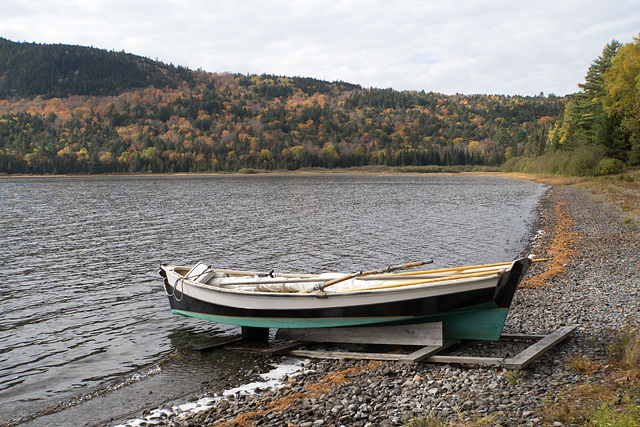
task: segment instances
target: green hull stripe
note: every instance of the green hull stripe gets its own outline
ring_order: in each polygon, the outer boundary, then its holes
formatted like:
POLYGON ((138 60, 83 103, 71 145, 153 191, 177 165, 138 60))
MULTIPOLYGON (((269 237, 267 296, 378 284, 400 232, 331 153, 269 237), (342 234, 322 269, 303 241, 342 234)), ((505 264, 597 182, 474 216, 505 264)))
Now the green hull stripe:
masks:
POLYGON ((443 321, 444 337, 449 338, 476 340, 499 340, 508 312, 507 308, 488 308, 479 306, 471 310, 463 310, 417 318, 409 317, 355 318, 256 318, 221 316, 205 314, 173 309, 171 313, 221 323, 242 326, 265 328, 305 328, 328 327, 363 326, 376 324, 396 322, 409 323, 423 323, 443 321))
POLYGON ((357 326, 366 325, 376 323, 383 323, 394 322, 413 319, 409 317, 358 318, 254 318, 244 317, 222 316, 172 309, 172 313, 175 314, 207 320, 225 324, 253 327, 270 328, 305 328, 328 327, 357 326))

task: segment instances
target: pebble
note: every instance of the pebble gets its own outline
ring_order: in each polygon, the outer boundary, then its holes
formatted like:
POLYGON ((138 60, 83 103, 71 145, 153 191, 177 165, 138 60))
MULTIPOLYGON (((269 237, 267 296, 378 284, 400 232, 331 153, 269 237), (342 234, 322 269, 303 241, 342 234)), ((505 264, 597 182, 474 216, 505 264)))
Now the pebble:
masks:
MULTIPOLYGON (((480 416, 493 415, 495 424, 504 426, 541 425, 543 421, 557 427, 563 426, 561 420, 546 420, 544 410, 546 404, 568 386, 598 382, 604 373, 600 371, 584 375, 571 371, 568 362, 578 354, 595 361, 606 359, 609 346, 621 330, 631 327, 638 328, 640 306, 638 296, 640 245, 639 232, 623 224, 623 214, 614 206, 597 200, 585 188, 551 187, 543 204, 553 219, 539 235, 542 241, 553 234, 554 204, 560 201, 566 203, 563 207, 574 221, 573 231, 579 234, 577 253, 568 263, 564 273, 549 280, 547 286, 530 289, 520 289, 515 296, 504 332, 547 334, 564 325, 577 324, 578 328, 569 339, 544 355, 536 362, 520 372, 514 373, 502 369, 428 364, 405 365, 389 362, 313 360, 310 369, 302 375, 288 377, 288 386, 245 397, 230 397, 208 410, 196 414, 168 417, 154 425, 180 426, 193 425, 245 425, 236 422, 236 417, 257 412, 251 425, 307 427, 325 426, 380 426, 389 427, 406 425, 415 417, 437 417, 447 422, 475 420, 480 416), (326 375, 348 370, 346 382, 337 381, 320 395, 312 393, 307 386, 324 382, 326 375), (282 411, 274 409, 273 402, 289 402, 282 411)), ((511 347, 516 343, 472 343, 465 351, 475 355, 516 354, 523 348, 511 347)), ((539 256, 546 256, 542 244, 531 249, 539 256)), ((533 265, 531 275, 545 267, 541 263, 533 265)))

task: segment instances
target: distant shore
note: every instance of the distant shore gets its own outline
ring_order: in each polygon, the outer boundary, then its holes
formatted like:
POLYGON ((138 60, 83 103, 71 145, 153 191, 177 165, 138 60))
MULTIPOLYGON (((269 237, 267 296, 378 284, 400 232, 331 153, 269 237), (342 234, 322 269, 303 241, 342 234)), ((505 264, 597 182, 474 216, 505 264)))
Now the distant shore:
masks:
POLYGON ((138 176, 142 177, 157 176, 222 176, 245 175, 320 175, 343 174, 382 174, 387 175, 394 174, 398 175, 409 174, 468 174, 499 173, 497 168, 458 167, 426 166, 414 166, 399 167, 377 166, 363 166, 361 167, 339 168, 326 169, 328 168, 303 168, 295 170, 286 170, 282 169, 274 170, 270 170, 246 168, 233 172, 220 171, 216 172, 174 172, 160 173, 144 172, 92 174, 0 174, 0 178, 21 177, 94 177, 117 176, 138 176))

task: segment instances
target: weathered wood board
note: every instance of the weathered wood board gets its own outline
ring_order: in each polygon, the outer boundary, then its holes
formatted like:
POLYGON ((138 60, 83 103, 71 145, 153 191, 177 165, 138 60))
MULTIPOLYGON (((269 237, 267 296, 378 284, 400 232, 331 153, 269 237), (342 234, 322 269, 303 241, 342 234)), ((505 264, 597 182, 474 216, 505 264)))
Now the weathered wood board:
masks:
POLYGON ((517 355, 515 357, 506 359, 504 364, 507 369, 522 369, 532 363, 540 357, 546 352, 567 338, 577 327, 577 325, 563 326, 550 334, 546 336, 517 355))
POLYGON ((442 346, 444 342, 442 322, 424 324, 393 326, 342 327, 336 328, 283 329, 277 330, 276 339, 287 340, 298 340, 310 342, 368 344, 409 345, 432 346, 442 346))
POLYGON ((446 339, 443 345, 439 346, 427 346, 420 349, 409 354, 403 356, 398 360, 402 363, 408 364, 417 363, 425 360, 439 352, 459 343, 461 340, 453 339, 446 339))

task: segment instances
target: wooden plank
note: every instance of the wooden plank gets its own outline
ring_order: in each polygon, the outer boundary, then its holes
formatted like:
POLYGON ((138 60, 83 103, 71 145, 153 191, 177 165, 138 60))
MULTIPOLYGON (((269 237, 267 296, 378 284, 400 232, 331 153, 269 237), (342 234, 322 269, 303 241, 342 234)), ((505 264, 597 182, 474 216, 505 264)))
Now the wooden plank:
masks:
POLYGON ((469 364, 487 366, 502 366, 504 362, 504 358, 494 357, 483 357, 461 356, 449 356, 433 355, 422 361, 428 363, 439 363, 462 364, 469 364))
POLYGON ((379 353, 353 352, 327 351, 315 350, 292 350, 287 354, 300 357, 332 359, 362 359, 375 360, 396 361, 405 355, 401 354, 379 353))
POLYGON ((536 341, 542 339, 546 337, 546 335, 526 334, 502 334, 500 337, 501 340, 515 340, 532 341, 536 341))
POLYGON ((200 352, 205 352, 214 350, 223 347, 241 342, 245 341, 244 340, 243 338, 239 338, 235 339, 232 339, 228 341, 211 345, 208 345, 200 347, 193 347, 192 350, 200 352))
POLYGON ((439 346, 427 346, 420 349, 409 354, 405 355, 399 359, 399 362, 406 364, 410 364, 419 362, 424 360, 435 354, 448 348, 460 342, 460 340, 454 339, 447 339, 443 345, 439 346))
POLYGON ((367 344, 409 345, 430 346, 440 346, 444 344, 442 322, 434 322, 426 324, 387 326, 342 327, 330 328, 288 329, 279 329, 276 334, 276 339, 321 342, 367 344))
POLYGON ((288 353, 292 350, 299 348, 301 346, 305 345, 305 342, 300 341, 291 342, 279 345, 261 351, 261 354, 267 356, 274 356, 288 353))
POLYGON ((535 361, 547 351, 566 339, 577 327, 577 325, 563 326, 550 334, 546 336, 514 357, 505 360, 505 367, 508 369, 520 369, 524 368, 535 361))

